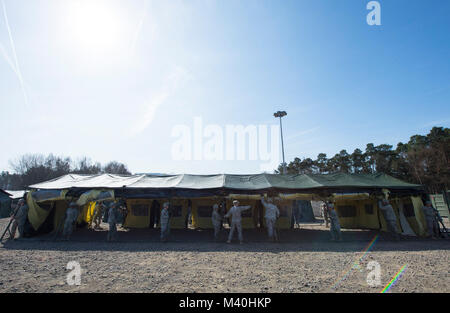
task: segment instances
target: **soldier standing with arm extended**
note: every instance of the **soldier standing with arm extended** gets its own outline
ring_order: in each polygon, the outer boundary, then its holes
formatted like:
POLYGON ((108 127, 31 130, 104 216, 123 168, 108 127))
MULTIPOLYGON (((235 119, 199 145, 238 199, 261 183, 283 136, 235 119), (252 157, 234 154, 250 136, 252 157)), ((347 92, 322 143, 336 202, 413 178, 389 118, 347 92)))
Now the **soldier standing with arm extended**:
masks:
POLYGON ((390 205, 388 200, 386 199, 381 200, 383 201, 379 201, 379 207, 383 215, 385 220, 386 220, 388 232, 389 232, 394 235, 395 239, 399 241, 400 237, 399 232, 397 224, 397 219, 394 211, 392 206, 390 205))
POLYGON ((225 216, 227 218, 231 216, 231 227, 227 243, 231 243, 231 242, 235 229, 237 229, 238 233, 238 237, 241 244, 243 243, 242 226, 242 221, 241 212, 243 211, 251 208, 251 206, 239 206, 239 201, 235 200, 233 202, 233 206, 228 212, 225 216))
POLYGON ((268 198, 267 202, 265 202, 263 195, 261 198, 261 202, 263 205, 265 209, 265 213, 264 217, 265 217, 268 234, 269 239, 272 243, 274 240, 274 233, 276 232, 275 227, 276 222, 279 216, 280 215, 279 210, 276 205, 273 204, 273 202, 272 198, 268 198))

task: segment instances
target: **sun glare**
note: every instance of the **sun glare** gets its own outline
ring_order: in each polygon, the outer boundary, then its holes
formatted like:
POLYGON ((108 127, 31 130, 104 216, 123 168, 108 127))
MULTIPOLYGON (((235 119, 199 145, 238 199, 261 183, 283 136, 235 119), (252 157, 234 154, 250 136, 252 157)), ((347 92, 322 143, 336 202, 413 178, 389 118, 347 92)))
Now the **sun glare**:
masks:
POLYGON ((110 2, 106 1, 87 0, 72 2, 69 8, 68 22, 70 34, 67 34, 74 45, 80 45, 84 48, 91 50, 102 50, 112 48, 118 44, 121 37, 121 33, 123 29, 117 8, 113 7, 110 2))

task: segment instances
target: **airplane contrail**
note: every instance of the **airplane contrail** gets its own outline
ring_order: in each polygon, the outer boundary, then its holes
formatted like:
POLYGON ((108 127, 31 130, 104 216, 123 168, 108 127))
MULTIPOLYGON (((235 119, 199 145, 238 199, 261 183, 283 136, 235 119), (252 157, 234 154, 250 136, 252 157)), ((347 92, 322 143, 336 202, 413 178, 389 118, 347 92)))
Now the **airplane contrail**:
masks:
MULTIPOLYGON (((27 94, 25 89, 25 85, 23 79, 20 69, 14 43, 12 36, 7 14, 4 0, 1 0, 2 4, 6 27, 8 32, 11 48, 11 49, 13 53, 13 57, 15 64, 15 72, 18 79, 20 83, 21 87, 24 97, 26 105, 28 105, 28 99, 27 94)), ((9 62, 11 66, 12 64, 11 59, 7 58, 6 58, 8 63, 9 62)), ((4 55, 5 53, 3 48, 2 46, 2 51, 4 55)))
POLYGON ((144 4, 143 13, 141 18, 138 24, 131 43, 130 50, 132 55, 134 55, 135 47, 140 33, 143 26, 144 21, 147 15, 147 12, 148 4, 147 0, 144 0, 144 4))
POLYGON ((7 52, 6 51, 5 47, 0 43, 0 51, 3 56, 5 60, 11 68, 16 75, 17 75, 17 72, 14 64, 11 60, 7 52))

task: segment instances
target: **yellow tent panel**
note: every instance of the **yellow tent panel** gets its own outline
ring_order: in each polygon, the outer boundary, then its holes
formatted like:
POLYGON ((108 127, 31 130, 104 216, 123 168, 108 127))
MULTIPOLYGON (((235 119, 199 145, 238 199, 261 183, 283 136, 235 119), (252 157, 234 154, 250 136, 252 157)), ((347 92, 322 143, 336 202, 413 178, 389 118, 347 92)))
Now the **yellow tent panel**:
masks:
POLYGON ((26 201, 29 208, 28 213, 28 219, 34 229, 34 230, 38 230, 39 228, 42 224, 47 218, 51 210, 52 209, 45 209, 38 205, 38 203, 33 199, 32 194, 30 191, 27 195, 27 197, 26 201))
MULTIPOLYGON (((336 209, 338 213, 340 223, 342 228, 354 228, 380 229, 383 231, 387 231, 387 225, 383 215, 378 206, 378 199, 371 198, 364 200, 348 199, 344 200, 341 198, 335 201, 336 209)), ((413 232, 419 236, 424 236, 426 227, 425 222, 421 208, 423 204, 420 197, 406 197, 402 198, 391 199, 390 202, 393 208, 397 218, 397 224, 399 229, 403 230, 400 220, 400 209, 408 224, 404 227, 410 227, 413 232)))
POLYGON ((192 224, 194 228, 199 228, 206 229, 213 228, 211 219, 212 213, 212 208, 214 204, 219 204, 219 200, 215 198, 199 198, 197 199, 192 199, 192 207, 191 211, 192 217, 192 224))
POLYGON ((83 209, 78 219, 78 223, 83 222, 90 223, 93 217, 96 205, 96 202, 92 201, 90 202, 89 202, 83 206, 83 209))
POLYGON ((414 217, 408 218, 407 216, 408 222, 410 219, 414 219, 416 225, 417 231, 413 228, 416 233, 417 234, 421 236, 427 236, 427 233, 426 228, 427 230, 425 218, 422 210, 423 204, 421 197, 411 197, 410 199, 413 206, 414 214, 415 219, 414 217))
POLYGON ((148 228, 150 224, 150 211, 153 201, 154 200, 148 199, 129 199, 125 202, 127 203, 128 213, 124 225, 125 227, 134 228, 148 228))
POLYGON ((55 202, 55 206, 54 223, 54 227, 55 229, 62 223, 65 216, 66 211, 68 207, 68 205, 66 201, 62 200, 55 202))

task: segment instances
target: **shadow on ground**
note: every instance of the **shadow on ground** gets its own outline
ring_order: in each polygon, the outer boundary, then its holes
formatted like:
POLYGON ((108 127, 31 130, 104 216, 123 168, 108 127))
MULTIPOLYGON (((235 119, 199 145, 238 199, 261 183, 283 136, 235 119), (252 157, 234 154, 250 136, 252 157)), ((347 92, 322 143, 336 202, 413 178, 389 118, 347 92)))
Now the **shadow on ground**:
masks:
POLYGON ((437 250, 450 250, 450 242, 449 238, 435 240, 412 237, 405 238, 399 241, 395 241, 386 233, 370 230, 342 230, 344 242, 330 242, 330 233, 325 227, 318 225, 308 225, 299 229, 279 230, 279 237, 280 241, 276 243, 267 242, 266 231, 257 229, 244 230, 245 244, 238 244, 235 237, 233 244, 225 243, 228 232, 227 228, 222 231, 220 240, 216 243, 213 239, 213 230, 192 229, 172 230, 168 242, 161 244, 158 229, 134 229, 124 230, 119 228, 118 241, 112 243, 106 242, 107 226, 103 226, 103 230, 79 229, 74 232, 70 241, 55 240, 52 234, 31 238, 3 242, 3 249, 20 250, 50 250, 73 251, 122 251, 126 252, 153 251, 186 251, 209 252, 214 251, 218 252, 231 251, 254 252, 271 252, 275 253, 300 251, 309 252, 363 252, 370 242, 378 235, 378 239, 373 247, 372 251, 414 251, 437 250))

